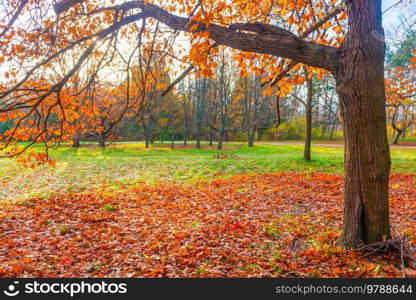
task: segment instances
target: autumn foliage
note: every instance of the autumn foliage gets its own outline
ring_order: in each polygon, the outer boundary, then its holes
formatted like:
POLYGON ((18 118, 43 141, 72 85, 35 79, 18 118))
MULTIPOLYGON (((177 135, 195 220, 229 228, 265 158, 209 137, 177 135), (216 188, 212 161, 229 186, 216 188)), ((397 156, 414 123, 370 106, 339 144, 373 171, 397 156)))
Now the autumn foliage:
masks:
MULTIPOLYGON (((87 194, 74 194, 58 195, 49 199, 35 199, 15 205, 7 205, 1 208, 0 249, 4 254, 0 259, 0 275, 6 277, 234 277, 416 277, 415 266, 407 262, 402 267, 396 253, 379 257, 352 251, 346 251, 336 245, 341 225, 343 184, 341 176, 321 173, 294 173, 290 172, 270 175, 237 176, 227 179, 194 185, 171 185, 137 186, 113 195, 87 194)), ((410 244, 416 245, 416 212, 415 176, 395 174, 391 178, 391 206, 393 227, 402 232, 410 244)))
MULTIPOLYGON (((166 101, 161 100, 192 71, 197 101, 208 98, 215 99, 198 112, 198 148, 204 121, 212 134, 216 132, 220 151, 229 131, 231 115, 240 113, 236 103, 245 103, 245 125, 253 143, 255 134, 280 124, 280 100, 289 97, 298 86, 308 83, 308 137, 310 145, 314 85, 331 74, 335 79, 331 88, 337 91, 345 139, 345 187, 340 176, 307 172, 235 177, 194 186, 166 184, 126 187, 121 193, 60 194, 47 199, 36 199, 1 207, 0 242, 3 255, 0 259, 0 275, 6 277, 90 277, 350 277, 415 276, 414 262, 397 259, 397 253, 386 253, 381 257, 340 248, 355 249, 360 245, 381 243, 402 232, 410 245, 415 246, 415 179, 413 175, 393 175, 388 182, 391 164, 386 128, 385 99, 393 116, 392 126, 398 132, 404 132, 410 115, 414 122, 415 59, 406 67, 388 70, 384 81, 385 38, 382 23, 382 2, 369 0, 355 1, 331 0, 188 0, 104 1, 92 0, 60 1, 8 0, 0 15, 0 122, 8 127, 0 136, 0 155, 8 157, 18 157, 17 161, 33 168, 43 163, 56 164, 48 157, 48 149, 72 140, 79 145, 80 136, 95 135, 103 148, 109 136, 116 140, 120 127, 141 125, 146 133, 146 146, 153 142, 155 127, 170 134, 173 148, 179 125, 179 101, 188 126, 190 111, 191 83, 166 101), (246 90, 250 85, 257 90, 252 98, 273 113, 262 123, 246 90), (36 143, 44 143, 45 153, 26 151, 36 143), (226 72, 225 55, 231 61, 226 72), (170 112, 169 117, 161 114, 167 107, 170 112), (405 116, 405 121, 397 121, 398 116, 405 116)), ((331 118, 339 120, 337 110, 331 118)))

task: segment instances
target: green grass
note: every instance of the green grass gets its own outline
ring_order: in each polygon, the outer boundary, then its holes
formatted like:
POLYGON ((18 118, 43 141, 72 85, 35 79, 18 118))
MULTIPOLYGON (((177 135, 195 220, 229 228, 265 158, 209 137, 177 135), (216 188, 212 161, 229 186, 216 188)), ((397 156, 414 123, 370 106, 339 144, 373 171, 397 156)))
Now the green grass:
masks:
MULTIPOLYGON (((304 162, 303 157, 303 146, 282 146, 260 145, 249 148, 240 143, 227 144, 225 150, 237 156, 223 159, 213 158, 217 151, 208 149, 197 150, 192 148, 183 149, 174 149, 155 147, 148 149, 144 148, 142 144, 134 143, 128 143, 101 149, 92 146, 74 149, 67 146, 59 149, 51 150, 50 155, 57 160, 57 167, 42 166, 35 169, 27 169, 17 164, 14 159, 0 159, 0 200, 11 200, 28 199, 32 197, 47 197, 56 192, 72 191, 76 192, 96 190, 106 191, 117 190, 127 185, 140 184, 151 184, 177 181, 189 183, 193 182, 217 179, 237 174, 254 173, 273 173, 286 170, 316 172, 343 173, 343 148, 313 146, 312 151, 313 158, 312 162, 304 162)), ((392 172, 416 173, 416 149, 392 149, 392 172)))
POLYGON ((411 137, 406 137, 406 138, 399 140, 402 142, 416 142, 416 136, 409 136, 411 137))

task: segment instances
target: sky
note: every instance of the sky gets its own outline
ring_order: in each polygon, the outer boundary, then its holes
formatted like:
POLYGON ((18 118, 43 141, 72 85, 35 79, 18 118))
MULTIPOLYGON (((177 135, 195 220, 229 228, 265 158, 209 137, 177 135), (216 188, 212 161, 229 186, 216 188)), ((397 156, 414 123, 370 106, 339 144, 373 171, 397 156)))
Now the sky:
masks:
MULTIPOLYGON (((400 14, 404 11, 405 8, 401 5, 399 5, 394 8, 393 8, 386 12, 383 16, 383 21, 384 27, 388 29, 393 27, 399 23, 400 17, 399 19, 400 14)), ((400 0, 383 0, 382 3, 383 7, 383 11, 398 2, 400 0)))

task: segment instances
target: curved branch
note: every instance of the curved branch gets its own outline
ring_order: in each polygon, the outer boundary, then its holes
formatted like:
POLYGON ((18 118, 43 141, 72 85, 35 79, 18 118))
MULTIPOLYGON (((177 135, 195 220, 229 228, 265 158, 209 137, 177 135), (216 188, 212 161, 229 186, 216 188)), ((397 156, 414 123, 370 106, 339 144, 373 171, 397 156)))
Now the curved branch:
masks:
POLYGON ((243 51, 276 56, 289 59, 301 63, 333 72, 337 71, 339 54, 338 49, 333 47, 314 43, 315 42, 305 41, 288 31, 273 25, 260 23, 232 24, 228 27, 213 24, 205 25, 204 23, 175 15, 154 4, 146 4, 145 1, 130 1, 123 4, 123 7, 129 9, 141 9, 143 13, 163 23, 172 29, 187 32, 208 32, 211 40, 215 41, 218 45, 222 45, 243 51), (238 29, 255 32, 255 33, 244 32, 238 29))

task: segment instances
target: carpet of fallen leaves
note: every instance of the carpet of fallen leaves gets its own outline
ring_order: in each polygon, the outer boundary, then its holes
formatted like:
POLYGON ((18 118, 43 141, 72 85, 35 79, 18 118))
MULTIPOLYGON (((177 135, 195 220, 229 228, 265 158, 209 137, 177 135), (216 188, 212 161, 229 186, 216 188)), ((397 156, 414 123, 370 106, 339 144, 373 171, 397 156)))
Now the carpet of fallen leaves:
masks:
MULTIPOLYGON (((111 196, 103 194, 65 194, 46 199, 35 199, 22 203, 5 205, 0 212, 0 276, 7 277, 388 277, 416 277, 416 267, 411 265, 402 266, 400 260, 388 254, 382 257, 371 257, 359 253, 346 251, 336 246, 342 219, 342 176, 317 173, 289 173, 268 175, 245 175, 193 185, 171 185, 137 186, 111 196)), ((411 245, 416 246, 416 175, 393 174, 391 180, 391 209, 393 226, 408 238, 411 245)))

